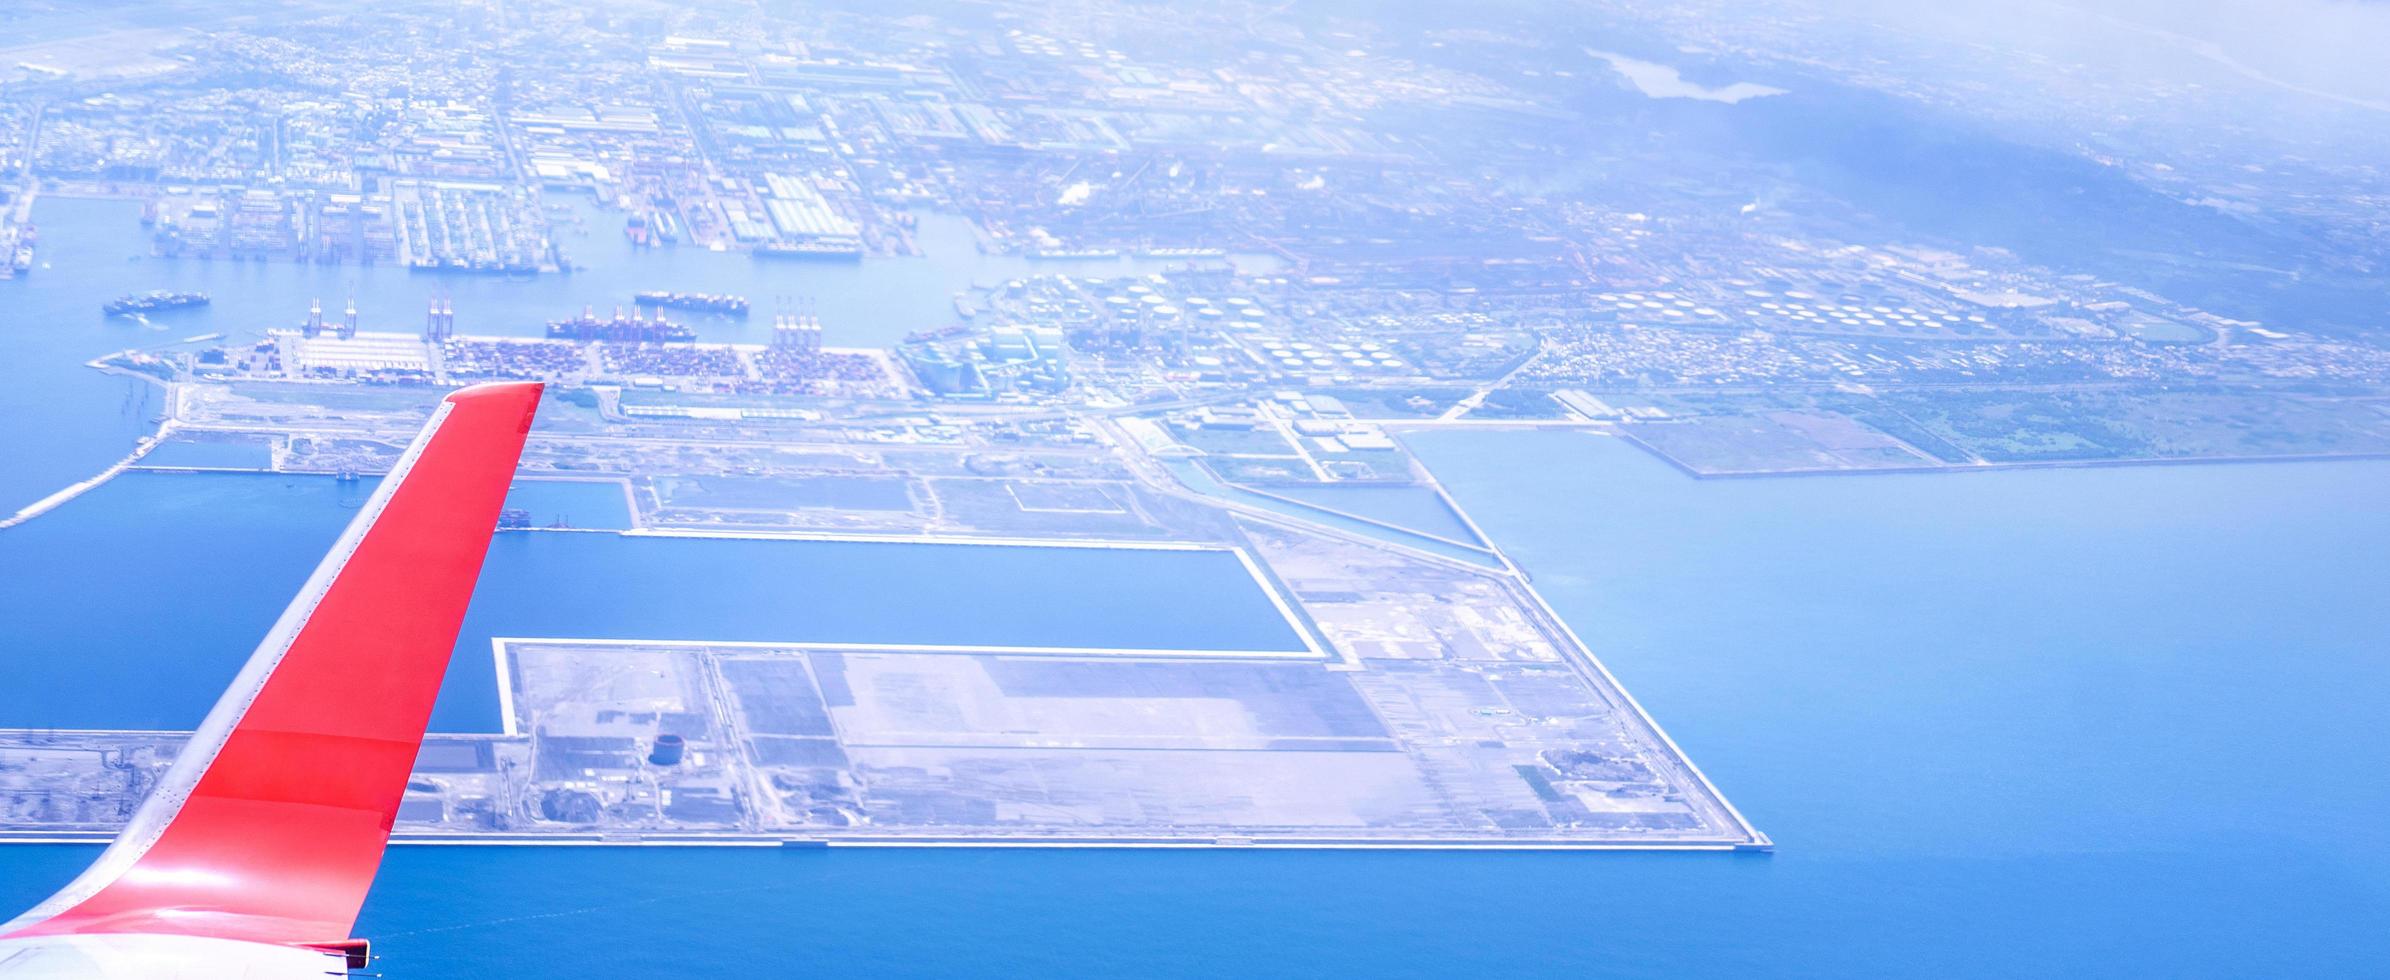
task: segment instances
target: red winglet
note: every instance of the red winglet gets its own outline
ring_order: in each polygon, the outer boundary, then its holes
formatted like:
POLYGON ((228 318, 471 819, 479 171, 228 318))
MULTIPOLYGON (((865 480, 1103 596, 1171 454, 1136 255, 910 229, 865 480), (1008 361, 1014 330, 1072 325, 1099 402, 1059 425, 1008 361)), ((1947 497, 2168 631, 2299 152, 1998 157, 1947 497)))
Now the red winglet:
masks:
POLYGON ((480 385, 452 393, 275 627, 125 831, 91 869, 46 903, 0 929, 0 938, 78 933, 167 933, 287 944, 332 942, 347 939, 377 869, 542 389, 536 382, 480 385))

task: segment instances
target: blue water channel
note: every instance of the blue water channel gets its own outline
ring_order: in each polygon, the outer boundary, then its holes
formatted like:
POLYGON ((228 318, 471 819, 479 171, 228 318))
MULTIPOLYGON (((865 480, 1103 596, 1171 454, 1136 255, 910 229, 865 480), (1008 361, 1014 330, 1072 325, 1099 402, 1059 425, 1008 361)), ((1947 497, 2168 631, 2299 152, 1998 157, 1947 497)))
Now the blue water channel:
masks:
MULTIPOLYGON (((1226 552, 646 537, 533 530, 496 535, 432 725, 442 731, 495 731, 499 725, 490 639, 499 636, 572 638, 1301 651, 1303 645, 1236 555, 1226 552)), ((326 476, 133 472, 22 526, 1 533, 0 647, 9 682, 0 686, 0 727, 180 729, 194 725, 363 501, 374 482, 341 482, 326 476)), ((524 481, 515 493, 540 525, 550 513, 605 513, 604 496, 622 513, 619 484, 524 481)))
MULTIPOLYGON (((2390 713, 2390 606, 2378 600, 2390 578, 2390 465, 2371 463, 2128 468, 1824 479, 1693 481, 1617 442, 1564 431, 1411 436, 1437 475, 1734 801, 1780 844, 1773 856, 1700 855, 1063 851, 822 852, 400 847, 391 856, 362 922, 393 977, 766 976, 796 963, 812 974, 893 977, 1120 975, 1158 977, 1927 976, 2361 976, 2379 973, 2378 935, 2390 919, 2390 782, 2379 759, 2379 718, 2390 713)), ((81 868, 91 848, 0 847, 0 906, 30 903, 81 868)), ((125 615, 177 580, 130 560, 89 588, 94 613, 125 615)), ((127 663, 169 672, 187 648, 163 645, 127 663)), ((194 678, 177 693, 185 721, 214 693, 194 678)), ((192 615, 189 631, 229 630, 218 617, 192 615)), ((282 582, 243 583, 277 597, 282 582)))

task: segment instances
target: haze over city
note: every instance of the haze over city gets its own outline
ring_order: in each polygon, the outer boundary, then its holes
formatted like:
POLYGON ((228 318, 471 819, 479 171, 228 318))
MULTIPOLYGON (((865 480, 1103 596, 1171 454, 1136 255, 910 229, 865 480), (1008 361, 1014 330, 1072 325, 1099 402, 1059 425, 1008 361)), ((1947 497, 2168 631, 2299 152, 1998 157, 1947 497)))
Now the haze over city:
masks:
POLYGON ((2390 72, 2390 5, 2345 0, 1917 4, 1848 0, 1423 3, 271 1, 23 0, 0 16, 0 976, 300 975, 427 977, 920 976, 2360 976, 2386 972, 2374 937, 2390 919, 2378 718, 2390 705, 2390 72))

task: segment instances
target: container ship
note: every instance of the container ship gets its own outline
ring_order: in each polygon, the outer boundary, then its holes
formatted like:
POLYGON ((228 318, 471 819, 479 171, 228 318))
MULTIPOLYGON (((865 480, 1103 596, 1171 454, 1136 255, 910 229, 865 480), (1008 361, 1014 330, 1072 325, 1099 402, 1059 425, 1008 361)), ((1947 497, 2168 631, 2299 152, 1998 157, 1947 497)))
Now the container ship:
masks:
POLYGON ((664 319, 660 314, 645 320, 635 314, 626 318, 618 307, 610 319, 597 318, 591 309, 585 308, 581 315, 575 319, 552 321, 547 324, 546 336, 551 339, 640 343, 687 343, 697 339, 693 328, 664 319))
POLYGON ((12 228, 7 225, 4 219, 0 219, 0 279, 8 279, 30 272, 34 265, 34 245, 38 237, 34 225, 28 224, 12 228))
POLYGON ((153 291, 148 293, 123 296, 103 304, 103 311, 110 315, 128 315, 167 309, 206 305, 211 301, 206 293, 153 291))
POLYGON ((757 258, 790 259, 861 260, 863 247, 858 239, 817 239, 798 242, 769 242, 754 246, 753 253, 757 258))
POLYGON ((677 243, 680 237, 680 225, 670 212, 659 210, 633 211, 626 220, 625 235, 635 247, 649 247, 677 243))
POLYGON ((750 305, 744 297, 733 295, 653 291, 635 293, 634 300, 644 306, 693 310, 742 317, 748 316, 750 305))

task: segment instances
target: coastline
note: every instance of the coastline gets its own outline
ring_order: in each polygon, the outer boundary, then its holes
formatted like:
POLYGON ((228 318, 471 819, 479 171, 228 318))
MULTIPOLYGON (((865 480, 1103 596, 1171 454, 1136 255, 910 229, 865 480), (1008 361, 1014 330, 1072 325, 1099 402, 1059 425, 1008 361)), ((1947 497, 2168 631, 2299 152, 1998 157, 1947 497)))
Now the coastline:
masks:
POLYGON ((2123 467, 2355 462, 2390 460, 2390 453, 2313 453, 2261 455, 2154 457, 2128 457, 1875 467, 1761 469, 1751 470, 1704 470, 1667 453, 1629 432, 1624 426, 1600 434, 1613 434, 1688 477, 1703 480, 1739 480, 1787 477, 1848 477, 1895 474, 1948 474, 1997 472, 2001 471, 2123 467))

